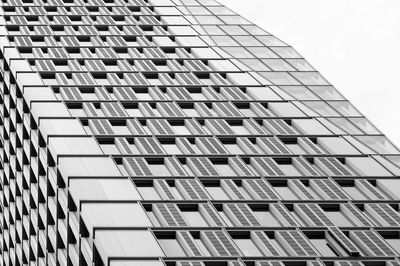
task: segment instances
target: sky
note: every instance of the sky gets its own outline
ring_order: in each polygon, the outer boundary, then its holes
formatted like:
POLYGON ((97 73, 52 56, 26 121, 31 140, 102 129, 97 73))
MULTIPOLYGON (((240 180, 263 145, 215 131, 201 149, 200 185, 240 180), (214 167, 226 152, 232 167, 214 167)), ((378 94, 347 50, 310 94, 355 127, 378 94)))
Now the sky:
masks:
POLYGON ((357 108, 400 148, 400 4, 399 0, 254 0, 250 0, 243 4, 244 0, 219 0, 219 2, 256 24, 295 48, 301 54, 332 84, 357 108))

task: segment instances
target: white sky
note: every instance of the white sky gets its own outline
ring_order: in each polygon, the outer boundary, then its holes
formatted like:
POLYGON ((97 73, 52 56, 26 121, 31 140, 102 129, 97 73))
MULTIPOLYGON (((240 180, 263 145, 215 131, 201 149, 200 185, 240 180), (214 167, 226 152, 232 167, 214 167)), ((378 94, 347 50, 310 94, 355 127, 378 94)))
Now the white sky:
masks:
POLYGON ((400 84, 400 20, 400 0, 250 0, 218 0, 225 5, 266 30, 292 46, 301 54, 331 83, 400 148, 400 84))

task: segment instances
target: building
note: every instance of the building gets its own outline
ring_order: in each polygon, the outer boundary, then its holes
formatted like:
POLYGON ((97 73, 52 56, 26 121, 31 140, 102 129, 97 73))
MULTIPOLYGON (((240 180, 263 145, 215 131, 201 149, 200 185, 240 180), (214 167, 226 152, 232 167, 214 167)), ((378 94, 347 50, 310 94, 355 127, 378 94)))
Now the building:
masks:
POLYGON ((212 0, 3 0, 0 8, 1 102, 1 241, 2 265, 215 266, 398 266, 400 249, 400 179, 400 151, 289 45, 212 0))

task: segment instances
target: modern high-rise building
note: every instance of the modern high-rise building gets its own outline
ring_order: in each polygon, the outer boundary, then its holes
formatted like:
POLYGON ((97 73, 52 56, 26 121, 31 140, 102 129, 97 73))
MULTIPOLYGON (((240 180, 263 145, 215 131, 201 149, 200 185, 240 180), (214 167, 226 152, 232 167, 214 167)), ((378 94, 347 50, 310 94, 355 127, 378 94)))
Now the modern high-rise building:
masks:
POLYGON ((13 265, 215 266, 400 266, 400 151, 290 46, 213 0, 3 0, 0 5, 1 149, 1 265, 13 265))

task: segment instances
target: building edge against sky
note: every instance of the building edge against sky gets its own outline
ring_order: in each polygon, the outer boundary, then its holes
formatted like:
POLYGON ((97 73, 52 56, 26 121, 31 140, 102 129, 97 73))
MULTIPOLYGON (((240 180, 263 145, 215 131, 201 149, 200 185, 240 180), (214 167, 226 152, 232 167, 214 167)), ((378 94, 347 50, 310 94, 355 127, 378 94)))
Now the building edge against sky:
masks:
POLYGON ((20 265, 233 266, 302 265, 351 266, 399 266, 400 240, 399 188, 400 160, 398 149, 291 47, 213 0, 4 0, 0 8, 1 88, 1 205, 2 209, 1 230, 2 265, 20 265))

